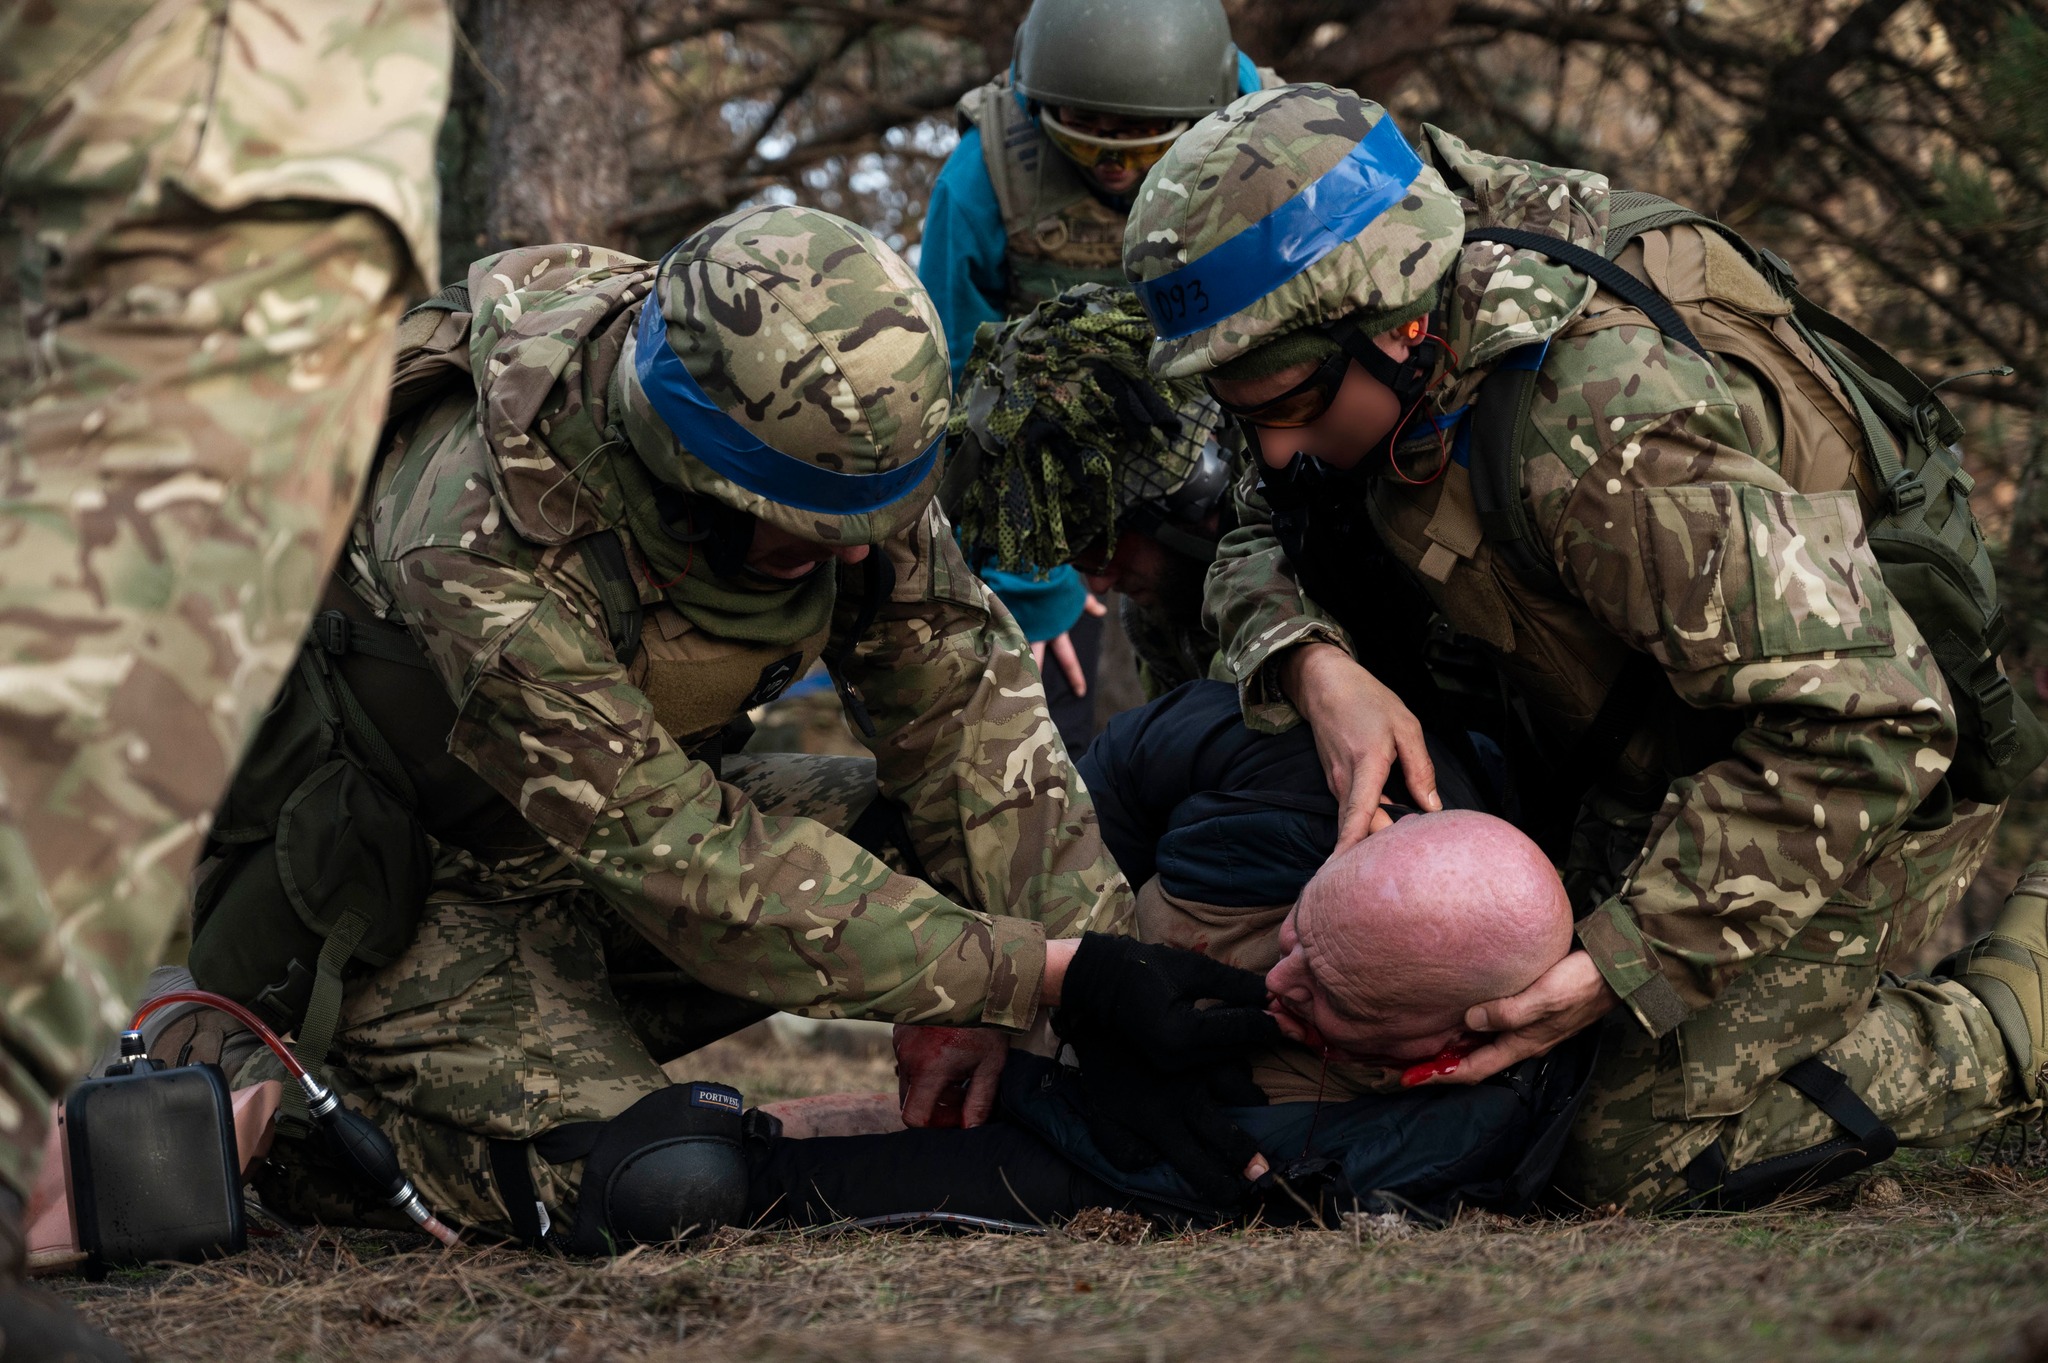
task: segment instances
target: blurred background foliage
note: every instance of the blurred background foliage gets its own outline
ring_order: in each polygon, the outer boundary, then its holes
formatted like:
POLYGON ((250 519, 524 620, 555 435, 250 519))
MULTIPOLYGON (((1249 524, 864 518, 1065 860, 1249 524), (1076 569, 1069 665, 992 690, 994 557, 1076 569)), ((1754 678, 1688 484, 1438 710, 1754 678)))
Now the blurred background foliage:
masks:
MULTIPOLYGON (((2009 0, 1227 0, 1241 46, 1290 78, 1342 84, 1389 104, 1408 126, 1431 120, 1482 146, 1600 170, 1621 184, 1656 190, 1714 213, 1796 263, 1807 290, 1940 374, 2009 364, 2013 375, 1959 378, 1952 388, 1981 434, 1975 459, 2006 483, 2032 451, 2048 377, 2048 11, 2009 0)), ((1004 64, 1028 0, 463 0, 456 107, 443 142, 450 277, 478 254, 530 241, 584 239, 652 255, 728 208, 760 200, 814 203, 868 224, 913 257, 930 184, 957 139, 952 104, 1004 64)), ((1983 507, 1997 531, 2010 507, 2011 487, 1983 507)))
MULTIPOLYGON (((1933 375, 1955 378, 1947 392, 1971 427, 1977 510, 1994 540, 2016 546, 2007 581, 2019 626, 2012 665, 2026 677, 2048 658, 2023 656, 2030 623, 2048 641, 2048 487, 2039 466, 2048 455, 2048 15, 2041 0, 1225 0, 1240 47, 1289 78, 1341 84, 1388 104, 1410 130, 1426 119, 1489 149, 1603 171, 1619 185, 1655 190, 1715 214, 1795 264, 1804 288, 1933 375)), ((709 218, 750 201, 807 202, 868 224, 914 260, 929 187, 957 138, 953 102, 1006 65, 1026 0, 457 0, 463 37, 443 154, 449 276, 486 251, 537 241, 582 239, 654 256, 709 218)), ((2000 854, 2008 872, 2048 847, 2048 777, 2000 854)))

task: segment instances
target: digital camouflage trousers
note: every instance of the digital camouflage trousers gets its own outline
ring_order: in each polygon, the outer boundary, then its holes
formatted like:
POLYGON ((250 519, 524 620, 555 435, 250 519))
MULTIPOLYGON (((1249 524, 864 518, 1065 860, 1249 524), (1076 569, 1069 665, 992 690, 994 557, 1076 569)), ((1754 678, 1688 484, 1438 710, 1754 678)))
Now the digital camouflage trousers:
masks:
POLYGON ((1613 1204, 1638 1213, 1669 1206, 1689 1194, 1686 1169, 1716 1142, 1730 1172, 1817 1146, 1845 1134, 1840 1126, 1780 1076, 1811 1057, 1834 1069, 1904 1146, 1943 1147, 1974 1138, 2017 1113, 2025 1102, 2004 1041, 1990 1014, 1973 994, 1952 981, 1888 974, 1887 962, 1911 959, 1958 901, 1988 849, 2002 807, 1966 806, 1952 825, 1909 840, 1899 856, 1860 871, 1787 946, 1762 958, 1713 1003, 1659 1039, 1628 1018, 1610 1019, 1589 1095, 1557 1173, 1559 1190, 1587 1208, 1613 1204))
MULTIPOLYGON (((662 1065, 768 1015, 768 1008, 705 989, 627 927, 594 890, 568 878, 532 897, 490 903, 448 892, 430 898, 414 946, 390 966, 348 983, 330 1078, 351 1103, 375 1119, 395 1144, 404 1165, 437 1213, 490 1232, 510 1234, 513 1224, 492 1169, 492 1141, 525 1141, 563 1123, 607 1120, 672 1081, 662 1065)), ((777 753, 726 758, 721 775, 766 814, 810 818, 841 832, 852 830, 877 793, 872 758, 777 753)), ((280 1140, 257 1184, 266 1204, 287 1214, 334 1223, 400 1224, 334 1172, 315 1143, 280 1140)), ((531 1150, 524 1152, 536 1196, 556 1225, 573 1215, 582 1163, 552 1165, 531 1150)), ((240 1073, 240 1085, 282 1073, 265 1052, 240 1073)))

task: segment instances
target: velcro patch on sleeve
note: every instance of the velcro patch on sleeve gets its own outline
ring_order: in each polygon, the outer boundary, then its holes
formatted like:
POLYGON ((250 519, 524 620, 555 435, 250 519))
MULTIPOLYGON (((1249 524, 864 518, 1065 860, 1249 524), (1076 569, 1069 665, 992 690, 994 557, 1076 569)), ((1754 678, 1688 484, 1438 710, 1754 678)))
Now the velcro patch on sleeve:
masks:
POLYGON ((1720 483, 1640 489, 1635 496, 1638 527, 1667 666, 1688 670, 1763 660, 1890 652, 1894 646, 1890 599, 1868 543, 1855 493, 1845 491, 1808 495, 1741 484, 1720 483))

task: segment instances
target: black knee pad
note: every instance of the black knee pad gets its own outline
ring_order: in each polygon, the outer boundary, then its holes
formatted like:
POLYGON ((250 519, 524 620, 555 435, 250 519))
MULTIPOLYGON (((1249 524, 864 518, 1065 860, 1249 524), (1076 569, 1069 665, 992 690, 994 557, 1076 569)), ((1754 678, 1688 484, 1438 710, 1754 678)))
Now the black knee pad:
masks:
POLYGON ((745 1214, 748 1181, 741 1141, 742 1097, 737 1090, 716 1083, 692 1082, 652 1093, 604 1125, 585 1162, 574 1227, 564 1246, 573 1255, 604 1255, 634 1244, 659 1244, 702 1234, 739 1219, 745 1214))

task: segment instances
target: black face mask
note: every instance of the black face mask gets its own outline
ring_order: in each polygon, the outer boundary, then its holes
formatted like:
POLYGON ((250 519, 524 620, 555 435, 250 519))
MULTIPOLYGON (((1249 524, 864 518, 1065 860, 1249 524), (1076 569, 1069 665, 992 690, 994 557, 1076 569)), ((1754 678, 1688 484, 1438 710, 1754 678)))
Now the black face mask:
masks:
POLYGON ((1442 365, 1446 351, 1437 336, 1442 328, 1433 315, 1425 337, 1411 345, 1407 359, 1395 360, 1355 327, 1340 324, 1329 332, 1348 356, 1371 377, 1394 393, 1402 411, 1401 420, 1353 467, 1375 475, 1393 469, 1397 439, 1410 433, 1442 365))
POLYGON ((1369 459, 1349 469, 1338 468, 1304 452, 1297 451, 1279 470, 1263 465, 1260 470, 1260 488, 1275 510, 1305 510, 1319 505, 1327 507, 1350 503, 1364 495, 1370 485, 1369 459))

